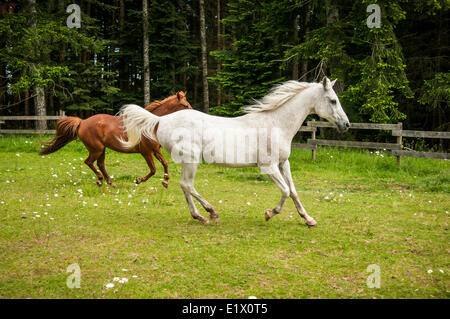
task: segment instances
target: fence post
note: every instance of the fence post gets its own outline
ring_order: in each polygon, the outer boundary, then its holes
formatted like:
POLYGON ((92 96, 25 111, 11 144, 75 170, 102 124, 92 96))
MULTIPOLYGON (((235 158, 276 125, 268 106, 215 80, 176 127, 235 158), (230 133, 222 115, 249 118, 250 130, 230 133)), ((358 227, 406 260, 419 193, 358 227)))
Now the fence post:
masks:
MULTIPOLYGON (((315 161, 316 157, 316 152, 315 154, 316 150, 314 149, 312 149, 312 160, 315 161)), ((314 140, 316 139, 316 130, 313 130, 312 133, 311 139, 314 140)), ((315 119, 313 119, 312 122, 315 122, 315 119)))
MULTIPOLYGON (((402 128, 402 122, 398 122, 397 125, 397 129, 399 133, 399 136, 397 136, 397 144, 401 145, 400 146, 400 149, 402 149, 402 134, 401 136, 402 128)), ((397 164, 400 165, 401 163, 401 156, 397 156, 397 164)))

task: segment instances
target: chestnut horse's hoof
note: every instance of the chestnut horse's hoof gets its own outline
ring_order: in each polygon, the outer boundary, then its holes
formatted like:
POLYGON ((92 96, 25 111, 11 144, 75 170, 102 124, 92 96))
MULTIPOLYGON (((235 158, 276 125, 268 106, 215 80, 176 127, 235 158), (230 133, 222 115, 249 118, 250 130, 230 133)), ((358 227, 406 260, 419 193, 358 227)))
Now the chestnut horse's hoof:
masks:
POLYGON ((163 187, 168 188, 168 182, 164 180, 162 182, 163 187))
POLYGON ((103 184, 104 183, 100 180, 97 180, 96 183, 98 186, 102 186, 103 184))
POLYGON ((136 178, 135 183, 136 184, 140 184, 142 180, 141 178, 136 178))

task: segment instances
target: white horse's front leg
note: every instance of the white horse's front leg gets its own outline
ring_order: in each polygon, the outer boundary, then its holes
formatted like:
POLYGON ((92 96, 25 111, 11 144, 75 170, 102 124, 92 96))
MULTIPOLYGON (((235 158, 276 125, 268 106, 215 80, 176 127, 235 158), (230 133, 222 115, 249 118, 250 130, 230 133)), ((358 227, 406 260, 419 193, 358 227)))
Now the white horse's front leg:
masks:
POLYGON ((286 160, 286 161, 280 164, 280 170, 283 176, 285 181, 289 186, 290 194, 289 193, 290 196, 293 200, 299 214, 302 217, 306 220, 306 224, 309 226, 313 226, 317 224, 317 223, 312 217, 308 215, 305 209, 302 205, 300 201, 294 185, 292 177, 290 168, 290 164, 288 160, 286 160))
MULTIPOLYGON (((267 209, 265 213, 265 218, 267 222, 271 218, 275 215, 280 213, 288 196, 289 196, 289 187, 286 183, 277 165, 272 165, 274 166, 271 166, 267 173, 267 174, 272 180, 280 189, 282 194, 282 197, 279 203, 273 210, 267 209)), ((266 169, 263 170, 266 171, 266 169)))

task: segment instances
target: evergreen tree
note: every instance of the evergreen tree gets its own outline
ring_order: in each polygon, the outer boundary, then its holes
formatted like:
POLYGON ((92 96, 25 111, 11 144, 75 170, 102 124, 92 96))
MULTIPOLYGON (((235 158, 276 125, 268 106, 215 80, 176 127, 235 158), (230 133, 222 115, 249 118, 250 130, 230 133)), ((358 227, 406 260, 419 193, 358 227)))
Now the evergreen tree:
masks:
POLYGON ((222 19, 222 23, 231 31, 224 36, 232 40, 232 47, 219 51, 214 51, 210 53, 222 62, 222 67, 217 76, 211 78, 211 82, 220 84, 221 89, 232 97, 230 102, 212 108, 212 112, 220 115, 233 116, 241 114, 241 107, 258 98, 264 96, 273 85, 285 79, 280 71, 280 67, 283 50, 282 44, 285 43, 288 32, 288 21, 285 20, 286 10, 282 1, 261 1, 255 2, 247 0, 238 0, 229 3, 229 15, 222 19))
POLYGON ((151 2, 150 19, 150 38, 152 39, 150 45, 150 61, 152 70, 151 79, 151 94, 154 99, 162 99, 180 90, 186 90, 184 75, 189 79, 196 73, 199 72, 199 68, 194 63, 197 47, 192 44, 191 37, 188 32, 187 17, 188 10, 185 1, 160 0, 151 2))
MULTIPOLYGON (((398 103, 396 99, 400 95, 408 98, 412 97, 412 92, 408 86, 408 81, 406 77, 404 60, 401 48, 394 32, 396 25, 405 17, 405 13, 400 6, 398 1, 368 1, 364 0, 359 2, 349 1, 343 1, 336 5, 329 5, 329 10, 335 8, 338 13, 337 19, 331 23, 327 23, 327 15, 316 15, 316 23, 321 26, 315 28, 311 33, 309 39, 291 49, 286 51, 285 56, 296 56, 300 59, 312 60, 315 64, 325 68, 323 75, 327 74, 332 78, 339 78, 340 86, 346 90, 341 95, 341 103, 345 105, 352 121, 393 122, 404 119, 405 115, 398 109, 398 103), (367 5, 377 2, 381 8, 381 28, 368 28, 366 20, 369 15, 366 11, 367 5)), ((318 10, 326 4, 318 1, 314 10, 318 10)))

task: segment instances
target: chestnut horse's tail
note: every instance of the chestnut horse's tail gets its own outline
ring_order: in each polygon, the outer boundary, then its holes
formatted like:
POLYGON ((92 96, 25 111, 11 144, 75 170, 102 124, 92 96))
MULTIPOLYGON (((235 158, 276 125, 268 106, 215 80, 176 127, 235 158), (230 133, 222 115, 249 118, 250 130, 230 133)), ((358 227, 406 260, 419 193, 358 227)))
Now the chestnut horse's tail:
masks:
POLYGON ((43 145, 46 145, 39 153, 39 155, 44 155, 52 153, 60 149, 64 146, 78 137, 78 129, 81 123, 82 119, 77 117, 65 117, 58 121, 56 128, 56 136, 52 139, 43 145))

